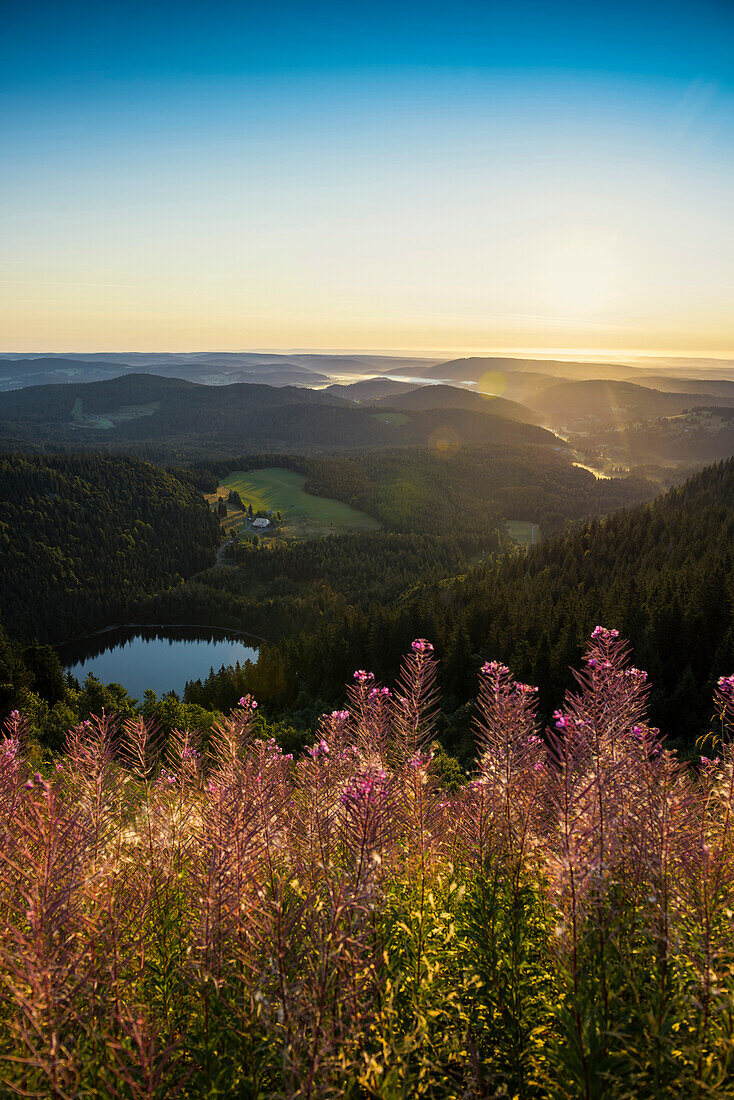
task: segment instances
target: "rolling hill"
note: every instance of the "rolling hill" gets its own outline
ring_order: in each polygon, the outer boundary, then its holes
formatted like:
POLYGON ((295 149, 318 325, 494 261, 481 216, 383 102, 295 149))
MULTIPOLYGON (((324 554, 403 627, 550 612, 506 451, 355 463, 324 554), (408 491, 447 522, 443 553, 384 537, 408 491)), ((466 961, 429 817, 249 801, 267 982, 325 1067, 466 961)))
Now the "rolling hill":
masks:
POLYGON ((366 447, 427 443, 439 449, 455 448, 463 443, 526 444, 560 446, 557 438, 541 428, 466 409, 426 409, 390 418, 370 407, 357 407, 332 394, 301 388, 245 384, 212 386, 142 374, 132 374, 105 382, 31 388, 0 394, 0 445, 9 450, 84 450, 134 453, 165 460, 218 455, 260 450, 366 447))
POLYGON ((352 402, 358 403, 374 401, 384 397, 401 395, 415 388, 415 383, 392 380, 387 378, 375 377, 348 384, 335 383, 325 388, 325 392, 352 402))
POLYGON ((456 408, 467 409, 526 423, 539 423, 539 415, 526 406, 504 398, 444 384, 437 384, 413 388, 408 392, 395 396, 386 396, 376 401, 375 405, 405 411, 423 409, 441 409, 456 408))
MULTIPOLYGON (((430 379, 478 382, 487 372, 520 373, 528 371, 547 375, 555 378, 578 379, 590 379, 602 377, 622 380, 629 377, 635 370, 630 365, 564 361, 493 356, 479 357, 475 356, 448 361, 429 366, 421 371, 421 376, 430 379)), ((407 368, 390 371, 397 378, 409 372, 407 368)), ((412 368, 413 375, 419 372, 412 368)))
POLYGON ((727 405, 727 398, 691 393, 669 393, 627 382, 599 379, 560 383, 543 391, 532 403, 547 423, 573 430, 605 427, 663 416, 671 416, 700 405, 727 405))

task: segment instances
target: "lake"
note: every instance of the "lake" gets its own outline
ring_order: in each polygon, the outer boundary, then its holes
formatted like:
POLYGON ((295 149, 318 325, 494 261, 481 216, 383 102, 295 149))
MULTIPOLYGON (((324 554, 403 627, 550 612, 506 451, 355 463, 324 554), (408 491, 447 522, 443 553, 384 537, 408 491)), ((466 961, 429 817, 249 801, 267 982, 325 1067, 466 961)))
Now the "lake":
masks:
POLYGON ((187 680, 206 678, 211 669, 257 659, 257 648, 248 643, 248 639, 234 636, 225 630, 204 630, 182 627, 126 627, 112 629, 57 648, 64 669, 83 683, 90 672, 104 683, 113 682, 121 684, 131 695, 141 702, 146 688, 152 688, 159 695, 172 690, 181 695, 187 680))

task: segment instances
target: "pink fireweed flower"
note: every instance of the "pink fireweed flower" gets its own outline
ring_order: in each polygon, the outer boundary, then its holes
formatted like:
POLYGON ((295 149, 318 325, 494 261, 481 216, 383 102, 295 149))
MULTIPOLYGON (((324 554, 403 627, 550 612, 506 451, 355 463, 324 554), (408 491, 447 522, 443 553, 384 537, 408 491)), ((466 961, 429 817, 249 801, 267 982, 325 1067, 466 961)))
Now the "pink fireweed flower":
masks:
POLYGON ((718 689, 724 694, 734 694, 734 675, 732 676, 723 676, 718 679, 718 689))
POLYGON ((386 687, 379 688, 375 687, 370 690, 367 697, 371 700, 375 700, 379 698, 389 698, 391 694, 390 689, 386 687))
POLYGON ((330 756, 330 750, 328 744, 324 739, 321 739, 312 746, 307 748, 305 752, 315 760, 322 756, 330 756))
POLYGON ((556 728, 561 729, 567 728, 570 724, 569 720, 560 710, 556 710, 553 714, 553 717, 556 728))
POLYGON ((483 674, 495 674, 501 676, 508 675, 510 671, 509 667, 496 661, 489 662, 485 662, 480 671, 483 674))
POLYGON ((256 701, 250 694, 242 697, 239 701, 239 706, 245 709, 249 709, 253 710, 257 709, 258 705, 256 701))
POLYGON ((597 625, 592 632, 591 637, 594 639, 610 640, 619 637, 619 631, 615 629, 609 629, 599 625, 597 625))
POLYGON ((523 695, 537 694, 539 689, 535 686, 520 682, 515 682, 513 685, 513 690, 517 693, 523 695))
POLYGON ((371 801, 374 796, 379 796, 384 793, 387 774, 383 769, 373 772, 356 776, 350 779, 340 798, 341 805, 352 806, 356 804, 363 804, 371 801))
POLYGON ((374 680, 374 673, 361 669, 354 672, 354 679, 359 683, 364 684, 374 680))
POLYGON ((417 638, 411 644, 412 650, 416 653, 431 653, 434 649, 433 645, 425 639, 421 638, 417 638))

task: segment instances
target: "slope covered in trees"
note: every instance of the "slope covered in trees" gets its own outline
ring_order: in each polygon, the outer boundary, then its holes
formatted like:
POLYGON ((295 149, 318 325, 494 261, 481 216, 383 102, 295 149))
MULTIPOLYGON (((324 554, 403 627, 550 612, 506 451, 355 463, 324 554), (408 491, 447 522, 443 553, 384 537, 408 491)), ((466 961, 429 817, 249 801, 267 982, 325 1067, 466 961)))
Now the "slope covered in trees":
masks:
POLYGON ((396 421, 334 395, 303 388, 247 384, 207 386, 176 379, 137 374, 97 383, 32 387, 0 395, 0 439, 7 450, 83 450, 132 453, 162 461, 227 457, 248 448, 273 450, 408 445, 456 446, 460 442, 518 445, 530 444, 558 446, 558 438, 541 428, 466 409, 418 410, 396 421))
POLYGON ((103 458, 86 455, 49 458, 7 455, 0 458, 0 549, 3 565, 0 581, 0 612, 7 632, 23 640, 61 641, 73 634, 108 625, 124 615, 132 600, 210 565, 218 538, 218 524, 192 482, 131 458, 103 458))
POLYGON ((388 395, 375 400, 376 405, 407 411, 421 409, 452 408, 463 408, 492 414, 506 419, 535 424, 540 423, 538 414, 526 406, 512 400, 451 385, 437 384, 415 388, 406 393, 394 395, 388 395))
POLYGON ((390 675, 409 636, 418 632, 436 639, 443 684, 457 708, 468 694, 476 662, 481 656, 502 659, 521 677, 540 686, 551 712, 569 685, 567 667, 578 659, 580 644, 596 622, 603 621, 620 629, 633 644, 638 664, 650 672, 655 687, 651 700, 653 719, 675 737, 689 742, 707 730, 712 683, 734 670, 734 460, 707 469, 652 503, 611 515, 565 537, 549 541, 532 550, 475 567, 462 580, 433 585, 392 606, 349 607, 311 631, 263 649, 251 683, 284 703, 298 694, 333 698, 352 667, 369 667, 382 676, 390 675))

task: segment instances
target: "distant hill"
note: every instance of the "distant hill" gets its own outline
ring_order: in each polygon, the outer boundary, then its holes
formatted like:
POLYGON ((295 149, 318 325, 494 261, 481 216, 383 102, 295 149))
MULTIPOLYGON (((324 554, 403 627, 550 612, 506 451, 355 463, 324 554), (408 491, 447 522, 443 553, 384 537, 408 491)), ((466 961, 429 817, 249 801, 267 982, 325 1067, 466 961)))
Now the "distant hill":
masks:
POLYGON ((370 407, 355 406, 332 394, 302 388, 244 384, 217 387, 150 375, 132 374, 105 382, 29 388, 0 395, 0 444, 7 449, 125 451, 162 460, 288 448, 342 448, 430 443, 438 448, 485 442, 559 446, 558 438, 538 427, 464 409, 419 410, 399 418, 387 418, 370 407))
POLYGON ((126 365, 118 365, 100 361, 82 362, 76 359, 59 357, 37 357, 30 359, 0 359, 0 391, 12 390, 24 387, 61 383, 101 381, 119 376, 129 369, 126 365))
POLYGON ((97 381, 131 372, 145 372, 166 377, 176 377, 211 385, 224 385, 239 382, 265 383, 279 386, 292 384, 309 386, 351 375, 363 375, 399 369, 419 370, 432 366, 438 360, 412 357, 371 355, 346 356, 341 354, 242 352, 167 353, 77 353, 66 355, 0 355, 0 390, 73 381, 97 381))
MULTIPOLYGON (((557 378, 582 379, 606 378, 623 380, 631 375, 635 368, 629 365, 592 363, 523 358, 489 356, 485 357, 470 357, 447 361, 426 368, 420 373, 423 378, 452 381, 477 382, 488 372, 516 373, 529 371, 557 378)), ((408 368, 390 371, 395 377, 409 372, 408 368)), ((413 374, 418 373, 411 368, 413 374)))
POLYGON ((209 385, 221 385, 239 382, 265 383, 278 386, 291 385, 311 386, 327 381, 330 376, 312 368, 280 358, 276 361, 233 363, 224 358, 214 355, 195 362, 163 356, 152 367, 135 364, 56 357, 10 360, 0 360, 0 391, 52 384, 100 381, 142 371, 164 377, 179 378, 209 385))
POLYGON ((601 380, 560 383, 543 391, 533 402, 533 407, 550 423, 557 427, 580 430, 673 415, 700 405, 726 405, 727 399, 714 396, 688 393, 667 393, 628 382, 601 380))
POLYGON ((651 420, 626 425, 622 428, 611 427, 595 433, 592 444, 606 456, 609 462, 629 466, 655 464, 693 466, 722 460, 734 455, 734 408, 719 406, 715 407, 698 407, 688 412, 670 417, 658 417, 651 420))
POLYGON ((404 394, 415 388, 415 383, 397 381, 386 378, 378 377, 361 380, 353 383, 343 384, 333 383, 323 391, 353 402, 363 402, 376 400, 383 397, 404 394))
POLYGON ((694 379, 643 372, 637 377, 626 379, 651 388, 673 393, 683 393, 709 395, 727 397, 734 405, 734 381, 708 378, 702 379, 694 379))
POLYGON ((442 384, 435 384, 412 389, 400 395, 383 397, 375 403, 379 406, 388 406, 395 409, 406 410, 449 408, 461 408, 487 413, 507 419, 528 423, 538 423, 539 419, 538 414, 522 404, 496 396, 482 394, 468 389, 442 384))

